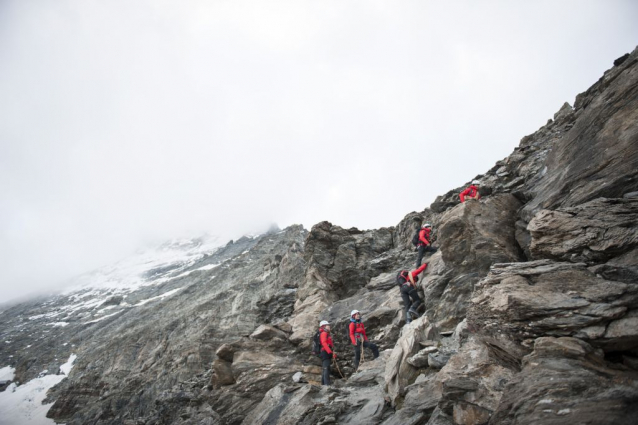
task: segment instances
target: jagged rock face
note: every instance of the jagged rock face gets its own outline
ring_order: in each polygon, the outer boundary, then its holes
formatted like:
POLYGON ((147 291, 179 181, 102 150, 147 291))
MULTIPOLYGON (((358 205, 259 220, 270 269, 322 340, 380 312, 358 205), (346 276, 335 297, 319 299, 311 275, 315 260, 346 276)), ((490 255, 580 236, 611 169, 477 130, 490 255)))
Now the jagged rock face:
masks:
POLYGON ((539 208, 551 209, 578 205, 599 197, 620 198, 626 193, 638 190, 638 118, 638 48, 620 65, 606 72, 604 76, 586 92, 578 96, 575 105, 575 111, 562 119, 573 119, 574 124, 564 136, 553 145, 546 161, 546 171, 538 183, 529 189, 533 192, 533 198, 525 207, 525 215, 531 218, 539 208), (573 114, 575 118, 568 118, 573 114))
POLYGON ((521 203, 513 196, 509 194, 504 194, 491 197, 482 202, 471 200, 447 211, 441 218, 439 228, 439 237, 443 259, 446 265, 458 271, 471 271, 486 273, 491 265, 498 262, 509 262, 521 259, 520 249, 515 238, 516 211, 521 207, 521 203))
POLYGON ((601 354, 581 340, 574 338, 560 338, 544 337, 536 340, 533 352, 524 359, 522 372, 513 378, 505 389, 499 406, 489 424, 548 424, 583 423, 616 425, 634 423, 638 410, 638 371, 614 370, 606 366, 601 354))
POLYGON ((529 224, 528 228, 533 238, 533 242, 530 247, 532 255, 537 258, 550 258, 558 260, 590 263, 606 261, 637 246, 638 242, 638 199, 612 199, 600 198, 575 207, 561 208, 555 211, 551 210, 540 210, 529 224))
POLYGON ((420 285, 423 289, 427 314, 436 325, 443 329, 452 329, 465 317, 468 304, 475 285, 488 271, 493 263, 516 261, 522 259, 523 255, 515 237, 517 213, 522 204, 511 194, 501 194, 489 198, 482 202, 472 200, 449 209, 438 220, 438 238, 441 250, 428 259, 428 269, 420 285))
POLYGON ((125 313, 105 325, 97 337, 84 343, 70 380, 58 388, 57 401, 48 413, 50 417, 70 423, 115 423, 127 418, 139 418, 148 423, 177 423, 181 414, 193 418, 210 418, 209 411, 216 411, 222 423, 240 423, 243 419, 249 406, 259 401, 265 392, 300 368, 301 364, 294 359, 295 348, 288 341, 284 332, 261 324, 284 319, 291 314, 296 292, 294 286, 301 278, 305 269, 302 246, 306 231, 297 225, 278 234, 263 236, 251 249, 216 268, 212 280, 184 288, 180 297, 172 298, 129 317, 125 313), (216 360, 215 353, 224 342, 232 345, 221 350, 216 360), (265 334, 278 337, 264 341, 265 334), (213 390, 209 393, 206 387, 210 381, 213 390))
POLYGON ((414 321, 405 327, 386 364, 385 375, 386 390, 391 400, 396 403, 397 398, 404 395, 405 387, 415 379, 419 371, 406 360, 411 357, 419 351, 421 341, 431 340, 438 337, 438 329, 429 323, 426 316, 414 321))
POLYGON ((244 421, 242 425, 261 424, 303 424, 307 425, 337 423, 342 424, 374 424, 379 422, 390 414, 391 410, 384 399, 384 394, 377 381, 382 380, 383 361, 387 354, 374 361, 366 362, 357 373, 350 380, 352 386, 344 387, 318 387, 310 385, 288 385, 280 384, 268 392, 261 402, 244 421))
MULTIPOLYGON (((308 265, 304 279, 300 282, 295 307, 295 315, 289 322, 294 330, 291 339, 294 343, 308 345, 309 336, 313 334, 320 321, 335 317, 325 312, 337 300, 351 298, 367 285, 371 278, 395 268, 396 261, 392 254, 393 242, 393 229, 384 229, 362 232, 356 229, 347 230, 324 221, 314 226, 307 237, 305 247, 305 259, 308 265)), ((342 312, 348 317, 350 309, 342 312)))
POLYGON ((534 262, 497 265, 477 287, 468 316, 469 327, 481 335, 485 341, 502 350, 516 360, 530 351, 535 338, 546 336, 576 336, 597 345, 622 350, 638 347, 638 328, 631 330, 626 326, 635 321, 617 322, 630 311, 638 308, 638 285, 609 281, 598 277, 586 268, 584 264, 564 263, 555 263, 549 260, 541 260, 534 262))

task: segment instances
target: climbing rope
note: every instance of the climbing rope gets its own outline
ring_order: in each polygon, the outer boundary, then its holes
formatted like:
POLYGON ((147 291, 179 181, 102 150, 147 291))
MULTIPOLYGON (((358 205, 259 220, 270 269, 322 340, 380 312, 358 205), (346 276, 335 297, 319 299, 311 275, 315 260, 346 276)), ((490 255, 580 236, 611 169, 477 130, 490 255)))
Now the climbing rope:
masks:
POLYGON ((345 378, 340 369, 337 360, 336 362, 336 358, 333 357, 333 362, 336 366, 338 371, 339 371, 340 376, 341 374, 342 379, 346 379, 345 378))
POLYGON ((364 362, 365 356, 365 350, 363 344, 363 340, 361 343, 361 356, 360 361, 358 365, 356 371, 355 369, 355 373, 358 372, 359 368, 360 368, 362 363, 364 362))

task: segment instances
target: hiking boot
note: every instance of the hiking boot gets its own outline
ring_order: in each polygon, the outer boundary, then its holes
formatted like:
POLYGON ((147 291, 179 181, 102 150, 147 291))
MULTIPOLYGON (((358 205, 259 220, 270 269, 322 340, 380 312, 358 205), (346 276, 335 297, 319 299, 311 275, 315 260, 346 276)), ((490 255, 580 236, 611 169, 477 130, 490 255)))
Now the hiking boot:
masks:
POLYGON ((420 317, 419 313, 415 310, 411 308, 408 311, 408 313, 415 317, 415 318, 419 318, 420 317))

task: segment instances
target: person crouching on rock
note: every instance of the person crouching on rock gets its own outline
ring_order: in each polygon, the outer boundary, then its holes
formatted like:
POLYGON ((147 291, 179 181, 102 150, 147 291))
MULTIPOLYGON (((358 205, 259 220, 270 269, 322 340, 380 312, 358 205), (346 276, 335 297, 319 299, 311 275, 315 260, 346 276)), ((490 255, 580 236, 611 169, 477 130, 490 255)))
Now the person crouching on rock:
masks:
POLYGON ((421 301, 416 288, 416 283, 418 280, 418 275, 426 269, 428 264, 426 263, 413 271, 401 270, 397 276, 397 283, 400 287, 401 294, 404 304, 406 320, 406 323, 410 323, 412 319, 412 316, 419 317, 417 310, 421 303, 421 301))
POLYGON ((359 310, 353 310, 351 313, 349 329, 349 335, 355 351, 355 356, 354 365, 355 371, 358 370, 362 348, 369 348, 372 352, 375 359, 379 356, 378 346, 369 342, 366 334, 364 325, 361 321, 361 316, 359 310))
POLYGON ((330 367, 332 359, 336 359, 336 354, 333 349, 333 341, 330 335, 330 326, 329 322, 324 320, 320 322, 320 337, 321 349, 320 356, 322 360, 322 385, 330 385, 330 374, 331 372, 330 367))
POLYGON ((462 191, 459 195, 461 203, 464 203, 466 199, 472 199, 479 200, 480 198, 479 190, 480 180, 474 180, 469 187, 462 191))

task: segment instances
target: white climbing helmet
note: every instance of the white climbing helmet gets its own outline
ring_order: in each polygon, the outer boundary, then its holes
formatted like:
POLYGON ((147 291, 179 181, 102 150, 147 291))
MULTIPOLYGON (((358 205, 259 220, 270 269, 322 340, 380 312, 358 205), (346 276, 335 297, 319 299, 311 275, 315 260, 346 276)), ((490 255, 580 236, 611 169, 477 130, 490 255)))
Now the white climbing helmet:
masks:
POLYGON ((431 227, 431 224, 430 223, 426 223, 421 227, 426 228, 431 227))
POLYGON ((351 313, 351 317, 352 317, 356 314, 361 313, 357 310, 352 310, 351 313))
POLYGON ((326 325, 329 325, 329 322, 324 320, 320 322, 320 327, 322 327, 326 325))
POLYGON ((478 180, 473 180, 472 183, 474 185, 480 185, 480 181, 478 180))

